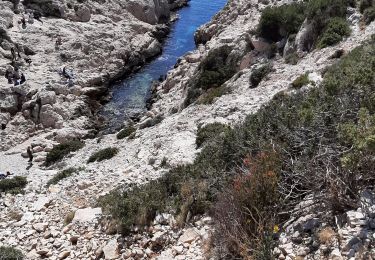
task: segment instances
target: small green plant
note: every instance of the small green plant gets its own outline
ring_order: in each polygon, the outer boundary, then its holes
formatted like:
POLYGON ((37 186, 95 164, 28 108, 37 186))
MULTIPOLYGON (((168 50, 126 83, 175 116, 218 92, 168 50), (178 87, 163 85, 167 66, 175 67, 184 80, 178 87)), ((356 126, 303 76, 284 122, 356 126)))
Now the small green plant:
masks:
POLYGON ((318 43, 318 48, 323 48, 336 44, 341 41, 345 37, 350 35, 351 31, 349 26, 346 20, 342 18, 336 17, 331 19, 330 20, 327 26, 324 31, 318 43))
POLYGON ((251 86, 252 88, 256 88, 259 85, 263 78, 265 78, 269 72, 271 72, 272 67, 270 64, 266 64, 254 69, 251 74, 250 79, 251 86))
POLYGON ((96 161, 100 162, 101 161, 110 159, 115 156, 118 152, 118 149, 116 148, 109 147, 104 149, 103 149, 96 152, 89 157, 88 162, 89 163, 95 162, 96 161))
POLYGON ((186 107, 194 102, 202 95, 200 102, 204 104, 208 104, 212 102, 215 97, 225 94, 226 88, 221 85, 236 74, 236 67, 237 60, 241 57, 231 56, 232 48, 226 45, 219 48, 211 50, 208 54, 206 58, 202 61, 198 69, 199 69, 197 77, 191 81, 184 103, 185 108, 186 107))
POLYGON ((221 86, 217 88, 212 88, 210 89, 206 92, 201 95, 198 100, 198 104, 212 104, 215 99, 221 96, 226 94, 228 91, 226 87, 225 86, 221 86))
POLYGON ((207 124, 207 125, 203 127, 199 127, 197 133, 196 142, 197 148, 201 147, 207 140, 211 140, 215 137, 221 134, 225 134, 230 128, 229 126, 221 123, 217 123, 207 124))
POLYGON ((0 249, 0 259, 9 260, 23 260, 24 258, 24 257, 23 253, 19 250, 13 247, 9 247, 1 246, 0 249))
POLYGON ((293 65, 296 65, 298 63, 299 59, 299 57, 297 53, 296 52, 292 52, 294 53, 287 54, 284 59, 285 59, 285 63, 293 65))
POLYGON ((305 18, 304 11, 305 13, 305 3, 293 3, 293 4, 274 7, 268 7, 263 10, 258 27, 258 32, 259 36, 271 41, 276 42, 287 36, 291 34, 297 33, 299 29, 305 18))
POLYGON ((359 8, 361 13, 364 13, 366 9, 370 8, 374 6, 374 1, 372 0, 360 0, 359 4, 359 8))
POLYGON ((117 139, 123 139, 129 136, 136 131, 136 128, 132 125, 128 125, 130 126, 127 126, 123 129, 116 135, 117 139))
POLYGON ((72 168, 69 168, 59 172, 54 176, 47 182, 47 187, 51 185, 55 185, 56 184, 61 180, 68 177, 72 176, 75 173, 79 172, 82 169, 80 168, 76 168, 70 167, 72 168))
POLYGON ((373 21, 375 20, 375 7, 370 7, 372 8, 369 8, 365 10, 363 15, 365 23, 368 24, 369 24, 373 21))
POLYGON ((67 213, 64 219, 64 225, 66 225, 70 224, 73 220, 75 215, 75 211, 71 211, 67 213))
POLYGON ((310 0, 307 5, 307 16, 308 20, 313 21, 314 27, 318 32, 323 30, 328 23, 330 19, 336 17, 345 18, 346 14, 347 7, 351 2, 347 0, 310 0))
POLYGON ((61 160, 67 155, 80 149, 84 146, 84 143, 78 140, 73 140, 65 143, 59 144, 53 147, 51 151, 47 153, 46 160, 46 164, 47 166, 51 165, 56 162, 61 160))
POLYGON ((310 83, 308 76, 308 73, 304 73, 306 74, 301 75, 295 79, 292 83, 292 87, 298 89, 310 83))
POLYGON ((0 180, 0 191, 9 193, 14 194, 22 193, 22 189, 27 185, 27 181, 26 177, 20 176, 14 176, 16 177, 0 180))

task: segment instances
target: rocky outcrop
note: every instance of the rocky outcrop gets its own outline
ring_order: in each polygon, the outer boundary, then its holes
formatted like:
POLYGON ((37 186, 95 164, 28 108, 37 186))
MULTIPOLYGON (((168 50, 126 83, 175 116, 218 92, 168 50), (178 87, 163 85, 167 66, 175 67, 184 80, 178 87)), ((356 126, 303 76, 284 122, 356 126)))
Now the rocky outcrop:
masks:
POLYGON ((0 23, 0 102, 1 123, 5 124, 3 139, 0 150, 8 149, 12 145, 33 135, 36 128, 47 128, 56 129, 73 127, 85 132, 95 126, 95 116, 92 112, 101 105, 97 102, 106 96, 108 83, 132 72, 148 60, 161 52, 161 41, 169 31, 166 24, 169 20, 172 9, 186 2, 185 0, 171 1, 159 0, 98 2, 93 0, 84 1, 26 0, 16 5, 7 1, 0 2, 0 23), (4 76, 7 70, 15 72, 11 65, 14 57, 14 64, 25 76, 27 82, 14 88, 4 76), (14 131, 12 123, 17 118, 17 128, 22 124, 26 131, 14 131), (15 51, 15 58, 11 52, 12 47, 15 51), (63 73, 64 66, 68 74, 63 73), (22 23, 23 18, 26 23, 22 23))

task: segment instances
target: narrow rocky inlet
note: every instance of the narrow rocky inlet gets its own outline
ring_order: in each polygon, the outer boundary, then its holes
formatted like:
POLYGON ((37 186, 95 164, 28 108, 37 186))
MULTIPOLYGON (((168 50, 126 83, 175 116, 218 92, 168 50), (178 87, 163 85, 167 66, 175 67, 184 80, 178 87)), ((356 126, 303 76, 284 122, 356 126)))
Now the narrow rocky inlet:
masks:
POLYGON ((370 259, 374 258, 375 224, 375 199, 373 171, 374 95, 374 7, 372 1, 316 0, 303 1, 213 0, 203 2, 192 0, 188 8, 185 0, 70 0, 56 1, 0 1, 0 259, 370 259), (105 123, 117 132, 109 134, 97 133, 105 123), (144 108, 151 82, 152 101, 144 108), (112 100, 102 101, 112 91, 112 100))

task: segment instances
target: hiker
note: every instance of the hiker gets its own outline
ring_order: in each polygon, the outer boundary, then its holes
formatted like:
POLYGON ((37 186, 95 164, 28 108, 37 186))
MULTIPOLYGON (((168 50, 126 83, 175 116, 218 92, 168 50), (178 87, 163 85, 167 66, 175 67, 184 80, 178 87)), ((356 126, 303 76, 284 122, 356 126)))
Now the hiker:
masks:
POLYGON ((21 20, 23 30, 24 28, 25 30, 27 26, 26 25, 26 19, 23 13, 21 20))
POLYGON ((66 68, 66 66, 64 66, 62 71, 62 75, 66 78, 68 79, 72 79, 73 77, 73 75, 72 71, 68 71, 66 68))
POLYGON ((27 57, 23 59, 26 61, 24 62, 28 63, 29 67, 32 62, 31 58, 27 57))
POLYGON ((0 172, 0 179, 4 179, 8 177, 10 175, 11 175, 9 171, 8 170, 5 174, 0 172))
POLYGON ((16 55, 14 47, 11 47, 12 61, 15 61, 16 59, 16 55))
POLYGON ((8 68, 5 73, 5 78, 8 80, 8 84, 13 84, 12 75, 13 75, 12 71, 8 68))
POLYGON ((58 48, 62 45, 62 41, 61 36, 58 36, 55 43, 55 49, 58 50, 60 49, 58 48))
POLYGON ((29 161, 27 162, 32 163, 33 158, 32 149, 31 151, 31 146, 28 146, 27 149, 27 154, 29 158, 29 161))
POLYGON ((20 84, 21 77, 20 72, 18 67, 16 65, 13 75, 13 80, 14 86, 16 86, 20 84))
POLYGON ((20 84, 23 84, 26 80, 26 79, 23 73, 21 73, 20 84))

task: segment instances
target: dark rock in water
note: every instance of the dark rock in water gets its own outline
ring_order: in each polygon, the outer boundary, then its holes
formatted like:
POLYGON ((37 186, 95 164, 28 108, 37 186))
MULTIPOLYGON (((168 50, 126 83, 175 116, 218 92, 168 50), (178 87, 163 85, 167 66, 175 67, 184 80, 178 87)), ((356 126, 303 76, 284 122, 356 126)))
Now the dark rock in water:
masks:
POLYGON ((170 32, 170 28, 168 26, 164 25, 157 25, 155 31, 152 32, 152 35, 160 42, 162 42, 169 33, 170 32))

